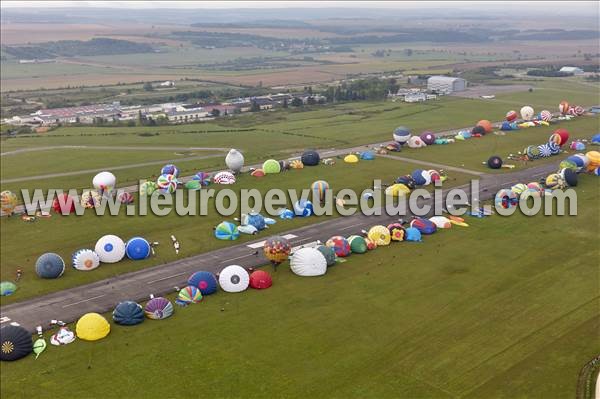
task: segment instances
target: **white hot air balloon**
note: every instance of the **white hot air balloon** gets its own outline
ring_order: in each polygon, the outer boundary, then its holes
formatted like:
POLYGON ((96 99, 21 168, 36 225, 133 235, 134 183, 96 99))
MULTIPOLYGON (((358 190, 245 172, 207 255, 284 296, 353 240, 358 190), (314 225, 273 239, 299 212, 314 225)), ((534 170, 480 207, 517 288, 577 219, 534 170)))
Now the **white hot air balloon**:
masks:
POLYGON ((125 255, 125 244, 122 239, 117 236, 113 235, 105 235, 98 240, 95 246, 95 251, 99 258, 101 262, 106 263, 115 263, 120 261, 125 255))
POLYGON ((235 293, 243 291, 247 289, 249 285, 250 278, 248 273, 243 267, 236 265, 231 265, 224 268, 219 274, 219 284, 222 289, 227 292, 235 293))
POLYGON ((235 149, 231 149, 227 155, 225 160, 227 167, 235 173, 239 173, 244 165, 244 158, 243 154, 239 151, 235 149))
POLYGON ((302 248, 294 252, 290 260, 290 268, 295 275, 304 276, 316 276, 325 275, 327 268, 327 262, 324 256, 318 249, 308 247, 306 248, 302 248))
POLYGON ((75 269, 83 271, 87 271, 92 270, 98 267, 100 262, 99 256, 93 251, 89 249, 81 249, 72 254, 72 265, 75 269))
POLYGON ((534 114, 534 109, 530 106, 525 106, 520 109, 521 118, 526 121, 530 121, 533 118, 534 114))
POLYGON ((93 179, 92 183, 95 189, 99 191, 102 194, 110 194, 115 187, 116 183, 116 179, 115 175, 108 171, 104 171, 97 174, 93 179))

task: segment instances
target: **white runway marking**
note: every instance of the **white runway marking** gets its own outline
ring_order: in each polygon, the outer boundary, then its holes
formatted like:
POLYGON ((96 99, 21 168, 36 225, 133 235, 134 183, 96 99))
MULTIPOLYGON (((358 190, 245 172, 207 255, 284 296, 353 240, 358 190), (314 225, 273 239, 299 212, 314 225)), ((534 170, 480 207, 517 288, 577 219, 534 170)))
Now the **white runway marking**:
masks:
POLYGON ((341 230, 347 230, 363 224, 365 224, 361 222, 361 223, 352 224, 352 225, 339 229, 341 230))
POLYGON ((0 318, 0 324, 10 321, 11 319, 7 317, 4 317, 0 318))
POLYGON ((66 308, 72 306, 82 303, 90 301, 101 297, 105 296, 105 294, 101 294, 103 295, 100 295, 90 298, 76 302, 62 306, 62 308, 66 308))
POLYGON ((185 274, 185 272, 184 272, 165 277, 155 280, 154 280, 147 282, 147 284, 151 284, 162 281, 177 277, 178 277, 185 274))
MULTIPOLYGON (((250 244, 249 244, 246 246, 253 249, 257 249, 263 247, 266 240, 264 240, 262 241, 250 244)), ((282 237, 289 240, 295 238, 297 238, 297 236, 293 234, 287 234, 282 237)))
POLYGON ((240 259, 245 258, 250 256, 254 256, 254 254, 248 254, 244 255, 228 259, 220 261, 222 262, 220 263, 225 263, 240 259))

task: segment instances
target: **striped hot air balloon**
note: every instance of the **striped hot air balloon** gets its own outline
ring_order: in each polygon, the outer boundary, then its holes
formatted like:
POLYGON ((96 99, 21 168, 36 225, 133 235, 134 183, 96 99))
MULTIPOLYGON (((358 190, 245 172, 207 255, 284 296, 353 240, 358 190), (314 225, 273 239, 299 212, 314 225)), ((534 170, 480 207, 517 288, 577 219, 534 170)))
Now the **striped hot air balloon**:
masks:
POLYGON ((182 306, 186 306, 193 303, 199 303, 202 299, 202 293, 197 287, 193 286, 187 286, 179 291, 178 295, 176 299, 176 304, 182 306))
POLYGON ((173 313, 174 309, 172 303, 168 299, 161 297, 151 298, 146 305, 144 310, 146 317, 157 320, 164 319, 170 317, 173 313))
POLYGON ((214 233, 216 238, 222 240, 235 240, 239 238, 240 233, 239 233, 237 225, 233 224, 234 223, 224 221, 218 224, 215 229, 214 233))
POLYGON ((552 114, 550 111, 546 110, 542 110, 540 113, 540 116, 543 121, 550 121, 552 118, 552 114))
POLYGON ((213 182, 217 184, 222 184, 226 185, 233 184, 237 181, 234 175, 230 172, 226 171, 216 173, 213 178, 213 182))

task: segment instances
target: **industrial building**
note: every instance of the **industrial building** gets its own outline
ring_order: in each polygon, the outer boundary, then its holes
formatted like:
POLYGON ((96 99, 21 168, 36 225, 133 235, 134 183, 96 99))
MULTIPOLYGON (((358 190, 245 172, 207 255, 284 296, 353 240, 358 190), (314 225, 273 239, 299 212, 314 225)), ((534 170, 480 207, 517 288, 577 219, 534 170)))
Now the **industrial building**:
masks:
POLYGON ((467 81, 461 78, 452 77, 444 76, 431 76, 427 81, 427 88, 429 92, 443 93, 447 94, 448 93, 457 92, 466 90, 467 85, 467 81))
POLYGON ((560 70, 560 72, 568 73, 574 75, 583 75, 584 73, 583 69, 578 67, 570 66, 563 66, 560 70))

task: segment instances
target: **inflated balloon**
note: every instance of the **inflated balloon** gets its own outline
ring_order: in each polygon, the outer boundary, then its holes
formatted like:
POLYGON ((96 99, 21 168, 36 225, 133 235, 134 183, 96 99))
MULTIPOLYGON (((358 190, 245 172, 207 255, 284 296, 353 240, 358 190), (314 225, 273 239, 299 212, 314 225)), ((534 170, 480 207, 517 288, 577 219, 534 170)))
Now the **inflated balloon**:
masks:
POLYGON ((275 174, 280 173, 281 169, 279 162, 273 159, 269 159, 263 163, 262 168, 265 174, 275 174))
POLYGON ((406 185, 397 183, 387 187, 385 190, 385 195, 393 196, 395 197, 404 196, 410 194, 410 190, 406 185))
POLYGON ((291 161, 290 162, 290 168, 293 169, 303 169, 304 167, 304 165, 302 161, 298 159, 296 159, 291 161))
POLYGON ((255 169, 255 170, 251 172, 251 176, 256 177, 264 177, 266 175, 264 171, 261 169, 255 169))
POLYGON ((95 251, 98 255, 101 262, 106 263, 115 263, 120 261, 125 255, 125 244, 122 239, 115 235, 105 235, 98 240, 95 246, 95 251))
POLYGON ((391 241, 404 241, 405 229, 401 223, 392 223, 387 226, 388 231, 389 229, 391 241))
POLYGON ((429 174, 431 182, 434 183, 437 181, 443 180, 442 177, 438 171, 434 170, 428 170, 427 173, 429 174))
POLYGON ((303 165, 310 166, 314 166, 318 165, 320 161, 320 158, 319 153, 313 150, 308 150, 303 153, 301 157, 301 162, 303 165))
POLYGON ((406 229, 405 234, 405 241, 414 242, 421 242, 421 232, 417 229, 413 227, 410 227, 406 229))
POLYGON ((471 135, 474 137, 478 137, 486 134, 485 129, 485 128, 481 126, 478 125, 471 129, 471 135))
POLYGON ((555 174, 551 174, 546 178, 545 182, 545 186, 550 189, 561 189, 565 187, 565 182, 561 175, 557 173, 553 173, 555 174))
POLYGON ((230 172, 226 171, 222 171, 214 175, 213 180, 214 183, 219 184, 228 185, 233 184, 237 181, 236 180, 235 176, 230 172))
POLYGON ((11 295, 17 290, 17 286, 13 283, 9 281, 3 281, 1 282, 0 283, 0 296, 7 296, 11 295))
POLYGON ((244 225, 248 225, 253 226, 259 231, 263 230, 266 228, 266 224, 264 216, 256 212, 252 211, 247 214, 244 214, 241 219, 241 224, 244 225))
POLYGON ((508 112, 507 112, 506 116, 506 120, 509 122, 511 122, 517 119, 518 115, 516 111, 512 110, 508 112))
POLYGON ((530 121, 533 118, 534 114, 534 109, 530 106, 525 106, 520 109, 521 118, 526 121, 530 121))
POLYGON ((214 294, 217 290, 217 281, 215 277, 211 272, 205 271, 198 271, 191 275, 187 280, 187 284, 191 286, 197 287, 204 296, 214 294))
POLYGON ((580 151, 584 151, 586 148, 585 143, 584 143, 580 141, 572 141, 569 147, 572 150, 580 151))
POLYGON ((242 267, 237 265, 231 265, 224 268, 219 274, 219 284, 224 291, 227 292, 234 293, 241 292, 247 289, 249 285, 249 275, 247 271, 242 267))
POLYGON ((127 192, 121 192, 117 197, 120 203, 123 204, 129 204, 133 203, 134 199, 133 195, 131 193, 127 192))
POLYGON ((324 201, 328 190, 329 190, 329 185, 326 181, 322 180, 317 180, 311 184, 311 189, 313 197, 313 199, 316 199, 320 201, 324 201))
POLYGON ((571 170, 576 171, 580 170, 576 162, 571 159, 568 158, 560 162, 559 167, 560 170, 565 169, 573 169, 571 170))
POLYGON ((295 215, 294 211, 287 209, 282 209, 279 214, 279 217, 282 219, 293 219, 293 218, 295 215))
POLYGON ((216 238, 222 240, 235 240, 239 238, 239 234, 238 227, 234 224, 230 222, 225 221, 218 224, 215 229, 214 232, 216 238))
POLYGON ((532 160, 537 159, 540 157, 540 151, 538 146, 530 145, 523 150, 523 153, 527 155, 528 158, 532 160))
POLYGON ((593 136, 591 140, 591 143, 595 145, 600 145, 600 133, 598 133, 593 136))
POLYGON ((31 334, 24 328, 18 325, 7 325, 0 328, 0 361, 12 361, 20 359, 32 353, 33 345, 31 334))
POLYGON ((491 133, 493 129, 492 123, 488 120, 481 120, 475 125, 480 126, 484 127, 485 133, 491 133))
POLYGON ((80 201, 81 205, 85 208, 92 208, 96 207, 100 205, 102 200, 102 197, 97 191, 93 190, 87 190, 89 191, 84 191, 81 196, 80 201))
POLYGON ((367 237, 376 243, 377 246, 386 246, 390 244, 391 238, 390 231, 385 226, 381 225, 377 225, 370 228, 367 234, 367 237))
POLYGON ((569 108, 569 103, 566 101, 564 100, 560 102, 559 107, 559 112, 564 115, 565 115, 568 113, 570 106, 569 108))
POLYGON ((83 271, 87 271, 92 270, 98 267, 100 263, 100 259, 98 255, 93 250, 87 249, 81 249, 74 252, 72 256, 72 267, 78 270, 83 271))
POLYGON ((250 274, 249 287, 256 289, 266 289, 272 286, 272 279, 269 273, 263 270, 255 270, 250 274))
POLYGON ((316 248, 306 247, 295 251, 290 259, 290 268, 293 273, 299 276, 320 276, 325 274, 327 270, 327 262, 324 255, 316 248))
POLYGON ((151 247, 149 242, 145 239, 141 237, 133 237, 126 243, 125 250, 126 254, 129 259, 136 260, 141 260, 145 259, 149 257, 151 253, 151 247))
POLYGON ((156 183, 158 187, 162 192, 167 193, 174 193, 177 188, 178 182, 177 178, 173 175, 169 174, 164 174, 159 176, 156 183))
POLYGON ((38 258, 35 265, 37 275, 42 278, 47 279, 52 279, 60 277, 64 272, 65 268, 65 264, 63 259, 57 254, 53 253, 45 253, 38 258))
POLYGON ((95 341, 106 337, 110 332, 110 325, 106 319, 101 315, 97 313, 88 313, 84 315, 77 321, 75 330, 78 338, 88 341, 95 341))
POLYGON ((344 157, 344 162, 349 163, 355 163, 359 162, 359 158, 354 154, 349 154, 344 157))
POLYGON ((201 186, 206 186, 210 185, 211 179, 210 174, 209 174, 205 172, 197 172, 192 178, 192 180, 197 181, 199 182, 201 186))
POLYGON ((425 185, 427 181, 425 177, 422 169, 415 169, 411 174, 411 176, 417 186, 425 185))
POLYGON ((410 130, 403 126, 399 126, 401 127, 396 128, 393 133, 393 138, 397 143, 402 144, 406 143, 409 139, 411 135, 410 130))
MULTIPOLYGON (((414 136, 410 137, 407 143, 407 144, 409 147, 410 148, 420 148, 425 147, 428 145, 418 136, 414 136)), ((435 143, 435 138, 434 141, 435 143)))
POLYGON ((550 111, 546 110, 542 110, 540 113, 540 118, 544 121, 548 122, 549 121, 552 119, 552 114, 550 111))
POLYGON ((264 254, 267 259, 272 263, 276 265, 281 263, 288 259, 290 253, 292 248, 290 243, 286 238, 279 236, 274 236, 269 238, 264 242, 263 249, 264 254))
POLYGON ((492 169, 499 169, 501 168, 503 163, 502 159, 498 156, 492 156, 488 159, 487 163, 488 167, 492 169))
POLYGON ((519 195, 524 191, 528 189, 527 185, 526 185, 522 183, 519 183, 512 186, 511 186, 510 190, 514 192, 515 194, 519 195))
POLYGON ((447 218, 443 216, 434 216, 429 218, 429 222, 430 221, 435 224, 435 226, 439 229, 447 229, 452 227, 452 223, 451 223, 450 219, 447 218))
POLYGON ((193 286, 187 286, 179 291, 178 295, 176 299, 176 304, 180 306, 185 306, 202 301, 202 293, 197 287, 193 286))
POLYGON ((496 207, 501 207, 505 209, 508 209, 518 204, 518 199, 517 194, 512 191, 508 189, 501 189, 496 193, 495 200, 496 207))
POLYGON ((17 196, 10 191, 7 190, 0 193, 0 205, 2 212, 8 215, 12 214, 17 204, 17 196))
POLYGON ((332 248, 325 245, 320 245, 316 247, 321 253, 325 258, 327 266, 328 267, 332 266, 336 264, 336 257, 337 259, 335 252, 332 248))
POLYGON ((427 234, 427 235, 435 233, 437 229, 436 225, 434 223, 427 219, 421 218, 416 218, 411 221, 410 226, 410 227, 415 228, 421 232, 421 234, 427 234))
POLYGON ((375 154, 371 151, 365 151, 360 154, 360 159, 365 160, 374 160, 375 158, 375 154))
POLYGON ((394 142, 387 144, 385 148, 387 149, 386 150, 394 152, 398 152, 401 151, 401 144, 397 142, 394 142))
POLYGON ((157 189, 158 191, 158 187, 156 183, 152 181, 145 181, 147 182, 142 182, 139 187, 139 191, 140 195, 147 196, 151 196, 157 189))
POLYGON ((427 145, 433 145, 436 137, 433 133, 429 131, 425 131, 420 135, 420 139, 427 145))
POLYGON ((179 170, 175 165, 171 164, 166 164, 168 165, 164 165, 161 169, 161 175, 172 175, 176 178, 179 177, 179 170))
POLYGON ((357 254, 362 254, 367 252, 367 244, 365 239, 361 236, 356 235, 352 235, 347 238, 347 240, 350 246, 351 252, 357 254))
POLYGON ((156 297, 149 300, 144 309, 145 316, 151 319, 159 320, 164 319, 170 317, 173 313, 174 309, 172 303, 168 299, 161 297, 156 297))
POLYGON ((559 144, 561 146, 567 143, 568 140, 570 135, 569 133, 566 129, 562 128, 561 128, 554 131, 554 134, 559 136, 560 138, 560 142, 556 143, 559 144))
POLYGON ((189 190, 197 190, 201 189, 202 186, 200 181, 191 179, 193 180, 191 180, 187 181, 184 185, 185 188, 189 190))
POLYGON ((59 194, 53 201, 52 208, 56 213, 65 214, 69 214, 75 212, 75 202, 73 198, 66 193, 61 194, 63 195, 59 194))
POLYGON ((279 162, 280 166, 280 170, 282 171, 286 171, 290 169, 290 163, 286 160, 280 160, 279 162))
POLYGON ((578 176, 576 171, 572 169, 568 168, 564 168, 559 171, 559 173, 565 183, 569 186, 573 187, 577 186, 578 182, 578 176))
POLYGON ((103 193, 109 193, 115 188, 116 182, 116 177, 110 172, 104 171, 97 174, 93 179, 92 183, 94 188, 99 191, 103 193))
POLYGON ((351 251, 350 245, 347 239, 341 236, 333 236, 324 244, 333 249, 337 257, 346 257, 350 255, 351 251))
POLYGON ((552 150, 548 144, 543 144, 538 146, 539 154, 540 157, 545 158, 546 158, 552 155, 552 150))
POLYGON ((245 162, 243 154, 239 151, 235 149, 231 149, 228 153, 225 159, 225 162, 228 168, 232 170, 235 173, 239 173, 243 167, 245 162))
POLYGON ((112 316, 113 320, 118 324, 123 325, 135 325, 139 324, 143 322, 145 318, 143 309, 141 305, 135 302, 131 301, 123 301, 118 304, 113 311, 112 316))
POLYGON ((415 180, 412 176, 413 175, 404 175, 406 176, 401 176, 396 179, 394 183, 405 185, 408 189, 412 190, 416 188, 417 184, 415 180))
POLYGON ((304 217, 311 216, 313 213, 313 206, 311 201, 300 199, 293 205, 295 215, 297 216, 304 217))

